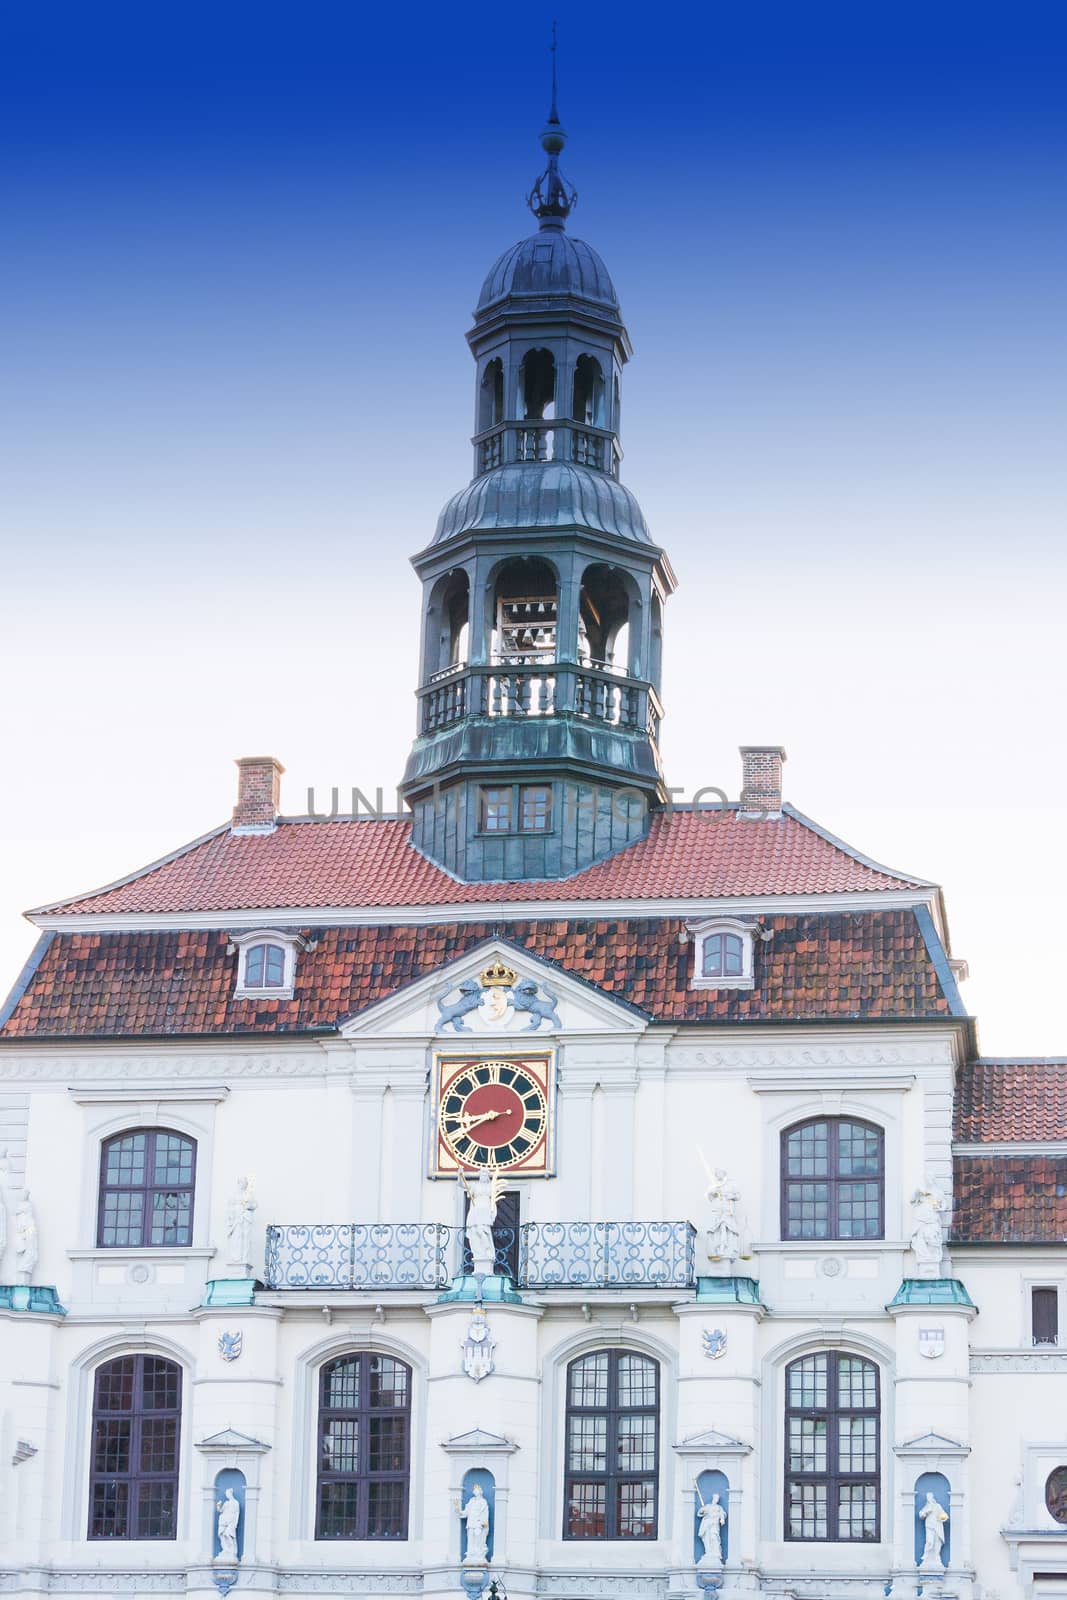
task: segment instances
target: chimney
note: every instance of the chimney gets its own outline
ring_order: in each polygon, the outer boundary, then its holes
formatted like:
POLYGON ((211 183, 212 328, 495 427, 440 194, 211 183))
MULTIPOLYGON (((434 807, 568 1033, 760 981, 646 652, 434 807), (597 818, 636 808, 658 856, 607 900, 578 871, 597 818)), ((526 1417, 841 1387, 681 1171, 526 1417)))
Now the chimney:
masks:
POLYGON ((237 803, 233 811, 231 831, 240 834, 272 832, 276 825, 280 798, 280 779, 284 769, 279 761, 272 757, 257 756, 240 758, 236 761, 239 771, 237 803))
POLYGON ((779 815, 782 807, 782 769, 787 755, 782 746, 740 746, 742 761, 742 785, 740 799, 741 813, 779 815))

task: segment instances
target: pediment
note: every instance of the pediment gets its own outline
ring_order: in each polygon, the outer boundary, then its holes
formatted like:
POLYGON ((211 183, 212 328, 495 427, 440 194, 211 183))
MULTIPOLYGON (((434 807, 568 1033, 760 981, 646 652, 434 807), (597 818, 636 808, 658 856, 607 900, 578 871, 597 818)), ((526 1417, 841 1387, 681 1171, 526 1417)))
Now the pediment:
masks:
POLYGON ((226 1451, 265 1452, 272 1448, 268 1444, 228 1427, 197 1442, 196 1448, 206 1451, 226 1451))
POLYGON ((513 1441, 480 1428, 476 1428, 442 1441, 441 1447, 447 1452, 459 1454, 478 1453, 511 1454, 519 1448, 513 1441))
POLYGON ((741 1455, 751 1453, 752 1446, 714 1429, 709 1429, 688 1437, 674 1445, 675 1452, 684 1455, 741 1455))
POLYGON ((520 1040, 551 1039, 564 1035, 612 1033, 633 1036, 644 1031, 650 1019, 637 1008, 501 939, 490 939, 339 1025, 342 1038, 358 1038, 363 1036, 455 1040, 475 1038, 520 1040))
POLYGON ((922 1455, 945 1454, 964 1455, 970 1453, 970 1447, 958 1441, 934 1432, 928 1432, 896 1447, 895 1453, 899 1455, 922 1455))

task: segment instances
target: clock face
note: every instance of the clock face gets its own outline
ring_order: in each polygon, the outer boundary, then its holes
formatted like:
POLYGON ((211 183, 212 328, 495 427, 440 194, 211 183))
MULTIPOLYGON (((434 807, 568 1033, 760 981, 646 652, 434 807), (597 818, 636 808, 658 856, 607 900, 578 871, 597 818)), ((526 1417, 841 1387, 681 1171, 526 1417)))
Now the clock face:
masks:
POLYGON ((546 1175, 550 1122, 550 1057, 476 1059, 439 1057, 437 1065, 437 1173, 468 1171, 490 1166, 546 1175))

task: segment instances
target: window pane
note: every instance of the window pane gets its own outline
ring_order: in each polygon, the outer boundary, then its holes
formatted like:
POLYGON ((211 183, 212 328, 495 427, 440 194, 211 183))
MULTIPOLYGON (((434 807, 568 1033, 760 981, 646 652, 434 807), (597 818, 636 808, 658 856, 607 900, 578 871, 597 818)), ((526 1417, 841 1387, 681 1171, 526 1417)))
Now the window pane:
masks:
POLYGON ((838 1537, 842 1540, 875 1540, 877 1536, 877 1494, 874 1484, 858 1485, 840 1485, 838 1492, 838 1537))
POLYGON ((828 1358, 824 1353, 803 1358, 793 1363, 788 1370, 788 1405, 790 1409, 824 1409, 827 1402, 827 1386, 828 1358))
POLYGON ((523 786, 520 790, 520 827, 525 831, 547 831, 551 824, 551 790, 546 786, 523 786))
POLYGON ((487 788, 482 791, 482 831, 510 831, 512 826, 512 791, 510 787, 504 788, 487 788))
POLYGON ((825 1472, 827 1465, 827 1422, 823 1419, 790 1417, 789 1422, 789 1440, 788 1459, 790 1472, 825 1472))
POLYGON ((374 1356, 370 1361, 370 1406, 375 1407, 405 1407, 407 1403, 408 1387, 408 1371, 402 1364, 390 1358, 374 1356))
POLYGON ((192 1195, 190 1191, 179 1192, 155 1192, 152 1197, 152 1217, 149 1242, 153 1245, 176 1246, 189 1244, 191 1236, 192 1195))
POLYGON ((790 1239, 821 1239, 829 1236, 830 1192, 828 1184, 791 1182, 787 1187, 786 1222, 786 1237, 790 1239))
POLYGON ((620 1472, 654 1472, 656 1468, 656 1416, 639 1415, 619 1418, 617 1433, 617 1466, 620 1472))
POLYGON ((106 1149, 104 1179, 107 1186, 132 1186, 143 1185, 145 1178, 146 1147, 147 1137, 144 1133, 137 1133, 110 1142, 106 1149))
POLYGON ((639 1407, 656 1405, 656 1368, 654 1363, 644 1358, 629 1356, 620 1356, 618 1362, 618 1403, 620 1407, 639 1407))
POLYGON ((702 971, 704 977, 718 977, 723 975, 723 934, 713 934, 706 937, 703 944, 703 964, 702 971))
POLYGON ((605 1508, 605 1485, 601 1483, 579 1483, 572 1484, 569 1496, 567 1526, 568 1536, 572 1538, 594 1538, 603 1539, 606 1535, 605 1508))
POLYGON ((860 1183, 843 1183, 838 1186, 838 1225, 837 1236, 843 1239, 854 1238, 875 1238, 880 1236, 881 1224, 880 1184, 876 1182, 860 1183))
POLYGON ((597 1416, 572 1416, 569 1420, 568 1445, 568 1470, 580 1472, 602 1472, 606 1470, 607 1418, 597 1416))
POLYGON ((741 937, 737 935, 729 934, 724 936, 723 969, 723 975, 730 976, 740 976, 743 970, 743 943, 741 937))
POLYGON ((391 1481, 378 1482, 371 1481, 368 1486, 368 1522, 367 1537, 404 1539, 406 1533, 406 1483, 391 1481))
POLYGON ((653 1538, 655 1530, 655 1498, 653 1485, 648 1481, 635 1483, 623 1483, 618 1486, 617 1511, 618 1534, 620 1538, 653 1538))
POLYGON ((265 945, 254 945, 246 951, 244 975, 244 983, 246 987, 262 987, 264 983, 264 969, 265 945))
POLYGON ((176 1418, 153 1418, 143 1421, 141 1432, 141 1450, 140 1469, 143 1473, 176 1472, 178 1455, 178 1426, 176 1418))
POLYGON ((359 1444, 359 1418, 346 1419, 334 1418, 325 1422, 322 1435, 320 1465, 323 1472, 356 1474, 359 1470, 358 1448, 359 1444))
POLYGON ((100 1411, 131 1411, 133 1406, 135 1370, 135 1358, 127 1357, 111 1361, 97 1370, 95 1390, 95 1410, 100 1411))
POLYGON ((877 1403, 877 1371, 873 1364, 860 1358, 852 1358, 841 1356, 838 1361, 838 1403, 842 1409, 874 1408, 877 1403))
POLYGON ((1058 1341, 1058 1291, 1051 1287, 1040 1287, 1032 1289, 1032 1339, 1034 1345, 1056 1345, 1058 1341))
POLYGON ((369 1451, 368 1468, 370 1472, 396 1472, 404 1470, 406 1463, 407 1439, 407 1418, 371 1417, 369 1424, 369 1451))
POLYGON ((329 1409, 353 1409, 359 1405, 360 1384, 359 1363, 358 1357, 335 1362, 326 1368, 324 1400, 325 1407, 329 1409))
POLYGON ((600 1352, 573 1363, 570 1368, 570 1405, 578 1407, 595 1406, 606 1407, 608 1398, 608 1372, 609 1360, 607 1352, 600 1352))
POLYGON ((125 1538, 129 1537, 128 1524, 129 1486, 126 1482, 99 1481, 93 1484, 91 1500, 89 1537, 94 1539, 125 1538))
POLYGON ((845 1177, 879 1173, 881 1169, 881 1137, 877 1131, 849 1122, 841 1122, 839 1126, 838 1149, 838 1172, 845 1177))
POLYGON ((97 1420, 94 1430, 92 1458, 92 1471, 105 1474, 126 1474, 130 1469, 131 1421, 123 1419, 97 1420))
POLYGON ((358 1483, 351 1481, 324 1481, 320 1486, 319 1538, 357 1538, 358 1483))
POLYGON ((160 1186, 179 1186, 192 1184, 193 1145, 190 1141, 171 1134, 160 1133, 155 1136, 155 1151, 153 1183, 160 1186))
POLYGON ((806 1124, 788 1134, 786 1142, 786 1170, 789 1177, 824 1177, 829 1175, 829 1124, 824 1122, 806 1124))
POLYGON ((173 1363, 159 1358, 146 1357, 143 1361, 143 1373, 142 1402, 145 1410, 162 1409, 173 1410, 178 1408, 180 1393, 180 1371, 173 1363))
POLYGON ((789 1487, 789 1534, 791 1538, 827 1540, 827 1490, 825 1484, 813 1484, 790 1482, 789 1487))
POLYGON ((267 945, 265 949, 265 970, 264 987, 283 987, 285 974, 285 953, 282 947, 275 945, 267 945))
POLYGON ((141 1247, 143 1240, 143 1225, 144 1193, 135 1191, 127 1193, 122 1190, 105 1193, 100 1238, 103 1246, 134 1248, 141 1247))
POLYGON ((175 1531, 176 1484, 172 1482, 143 1482, 139 1484, 138 1499, 138 1521, 137 1538, 174 1538, 175 1531))
POLYGON ((843 1473, 874 1473, 877 1469, 877 1419, 872 1416, 842 1417, 839 1426, 839 1455, 838 1470, 843 1473))

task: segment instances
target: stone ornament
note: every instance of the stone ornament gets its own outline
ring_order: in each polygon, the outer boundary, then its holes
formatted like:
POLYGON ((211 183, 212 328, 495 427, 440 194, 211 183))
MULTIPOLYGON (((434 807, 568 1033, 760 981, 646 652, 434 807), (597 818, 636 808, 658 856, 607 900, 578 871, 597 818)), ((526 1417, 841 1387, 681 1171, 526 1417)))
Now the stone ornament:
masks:
POLYGON ((1067 1466, 1058 1466, 1050 1473, 1045 1486, 1045 1503, 1048 1511, 1055 1521, 1061 1524, 1067 1524, 1067 1466))
POLYGON ((702 1330, 703 1355, 709 1359, 718 1359, 725 1354, 727 1346, 727 1331, 720 1329, 702 1330))
POLYGON ((699 1484, 695 1484, 695 1491, 699 1505, 699 1515, 697 1536, 703 1547, 703 1554, 699 1561, 701 1565, 721 1567, 723 1563, 722 1542, 722 1530, 726 1521, 726 1513, 720 1502, 719 1492, 713 1493, 710 1501, 705 1502, 700 1493, 699 1484))
POLYGON ((925 1541, 920 1566, 922 1570, 942 1571, 944 1567, 942 1551, 945 1541, 945 1526, 949 1520, 948 1514, 937 1501, 931 1491, 927 1491, 924 1504, 918 1513, 925 1526, 925 1541))
POLYGON ((463 1370, 476 1384, 493 1373, 495 1364, 494 1355, 496 1344, 491 1335, 488 1321, 483 1309, 479 1307, 472 1317, 462 1349, 463 1355, 463 1370))
POLYGON ((225 1490, 224 1498, 216 1502, 217 1523, 216 1528, 220 1549, 214 1560, 220 1563, 235 1564, 239 1561, 237 1537, 241 1513, 241 1507, 231 1486, 225 1490))
POLYGON ((729 1178, 725 1170, 720 1168, 712 1169, 700 1151, 707 1176, 706 1249, 712 1264, 725 1263, 727 1271, 741 1254, 741 1232, 735 1209, 741 1194, 729 1178))
POLYGON ((235 1332, 223 1331, 218 1334, 217 1347, 220 1358, 228 1363, 238 1360, 243 1350, 243 1329, 235 1332))
POLYGON ((236 1191, 228 1206, 226 1224, 230 1267, 240 1269, 242 1277, 250 1275, 252 1268, 254 1218, 257 1206, 254 1196, 254 1176, 246 1175, 238 1178, 236 1191))
POLYGON ((918 1348, 920 1356, 929 1359, 937 1359, 944 1355, 945 1347, 945 1332, 943 1328, 935 1327, 919 1327, 918 1332, 918 1348))
POLYGON ((20 1190, 15 1210, 15 1242, 16 1282, 29 1285, 39 1257, 39 1242, 37 1225, 29 1191, 20 1190))
POLYGON ((489 1504, 479 1483, 475 1483, 465 1507, 457 1497, 455 1504, 457 1512, 466 1525, 467 1546, 464 1565, 488 1565, 489 1504))
POLYGON ((514 1025, 524 1016, 528 1018, 526 1027, 519 1031, 538 1032, 545 1021, 553 1028, 562 1028, 556 994, 533 978, 520 978, 517 972, 498 961, 490 965, 475 977, 467 978, 448 988, 437 998, 440 1031, 450 1027, 454 1033, 471 1033, 477 1031, 500 1031, 514 1025))
POLYGON ((916 1259, 921 1277, 937 1277, 940 1273, 944 1249, 943 1220, 948 1208, 947 1198, 939 1187, 928 1180, 910 1197, 913 1210, 912 1231, 910 1241, 912 1251, 916 1259))
POLYGON ((459 1177, 468 1197, 469 1207, 466 1222, 466 1234, 475 1276, 493 1275, 495 1260, 495 1242, 493 1236, 493 1228, 503 1181, 497 1172, 482 1167, 472 1188, 461 1170, 459 1177))

